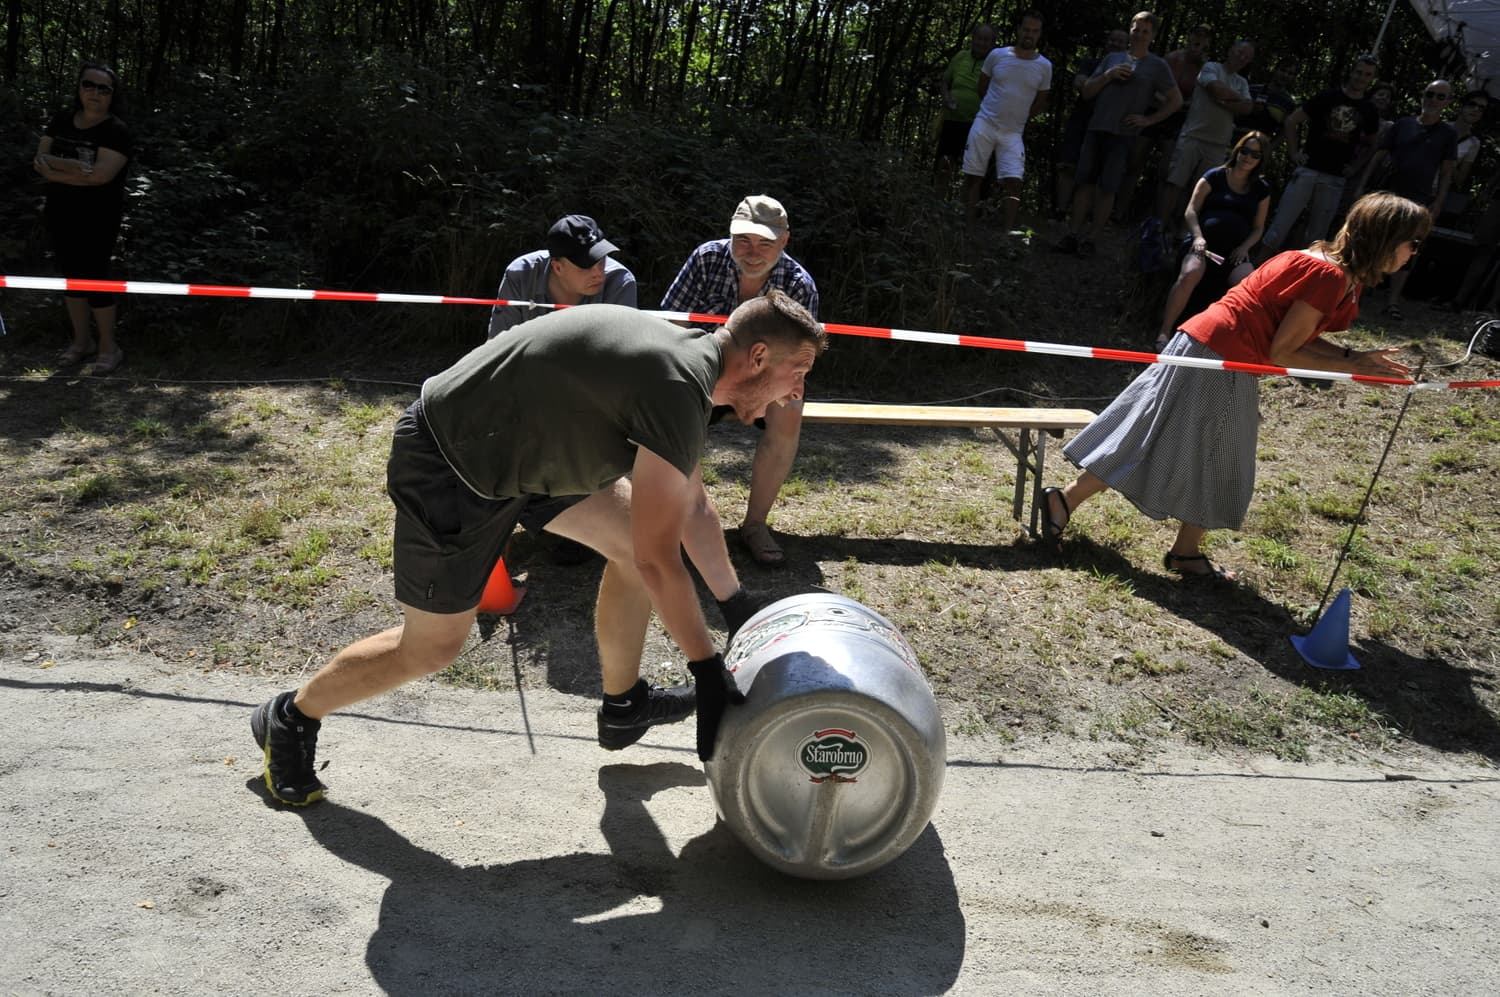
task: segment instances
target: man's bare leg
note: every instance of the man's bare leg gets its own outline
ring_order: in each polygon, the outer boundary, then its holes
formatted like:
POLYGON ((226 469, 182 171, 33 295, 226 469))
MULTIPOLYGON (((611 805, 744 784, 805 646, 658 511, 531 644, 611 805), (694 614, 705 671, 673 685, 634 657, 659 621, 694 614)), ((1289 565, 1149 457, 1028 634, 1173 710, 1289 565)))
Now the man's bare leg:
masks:
POLYGON ((1007 232, 1015 230, 1017 223, 1020 201, 1020 196, 1022 183, 1021 178, 1007 177, 1002 182, 1003 193, 1002 201, 1004 225, 1007 232))
POLYGON ((301 690, 275 696, 252 712, 251 731, 264 753, 263 783, 275 799, 301 807, 322 800, 325 788, 316 773, 315 750, 321 719, 329 713, 444 668, 459 656, 475 616, 474 610, 451 614, 428 613, 403 604, 404 624, 359 641, 339 651, 301 690))
POLYGON ((403 605, 404 621, 402 625, 363 639, 341 650, 311 679, 298 690, 293 703, 302 714, 311 719, 321 719, 330 713, 397 687, 407 682, 441 670, 453 662, 462 650, 475 617, 475 610, 452 614, 435 614, 403 605))
POLYGON ((639 679, 646 632, 652 610, 649 594, 635 568, 630 519, 631 483, 623 477, 610 487, 568 508, 548 523, 545 530, 575 540, 601 553, 607 561, 600 583, 596 607, 595 630, 600 658, 603 692, 608 696, 628 693, 639 679))
POLYGON ((640 683, 641 662, 652 606, 644 581, 636 570, 631 525, 631 482, 622 478, 606 489, 566 509, 545 526, 546 530, 592 547, 607 558, 596 603, 596 637, 600 657, 603 700, 598 716, 600 746, 610 750, 618 750, 638 741, 651 725, 680 721, 692 713, 696 700, 692 685, 662 689, 640 683))

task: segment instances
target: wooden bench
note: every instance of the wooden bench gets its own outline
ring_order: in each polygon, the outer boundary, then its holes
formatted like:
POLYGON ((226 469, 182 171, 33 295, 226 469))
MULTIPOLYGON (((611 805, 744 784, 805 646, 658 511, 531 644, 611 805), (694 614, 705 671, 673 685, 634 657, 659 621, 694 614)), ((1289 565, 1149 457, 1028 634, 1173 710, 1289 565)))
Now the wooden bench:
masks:
POLYGON ((1042 495, 1047 434, 1061 439, 1063 431, 1084 428, 1092 422, 1096 413, 1082 409, 1008 408, 834 403, 809 401, 803 407, 803 423, 863 425, 896 425, 926 427, 990 427, 1017 459, 1012 518, 1022 522, 1028 475, 1031 482, 1031 509, 1028 528, 1033 537, 1039 537, 1040 518, 1044 509, 1042 495), (1005 430, 1019 431, 1013 439, 1005 430))

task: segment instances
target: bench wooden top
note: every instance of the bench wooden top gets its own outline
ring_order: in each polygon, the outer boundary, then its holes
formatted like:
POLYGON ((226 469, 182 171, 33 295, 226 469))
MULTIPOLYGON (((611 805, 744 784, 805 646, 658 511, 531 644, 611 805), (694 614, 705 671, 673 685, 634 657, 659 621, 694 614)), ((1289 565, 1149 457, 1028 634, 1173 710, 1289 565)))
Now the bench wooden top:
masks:
POLYGON ((806 402, 803 411, 803 422, 842 424, 877 424, 923 426, 950 426, 1039 429, 1044 430, 1080 429, 1090 425, 1096 413, 1083 409, 973 407, 806 402))

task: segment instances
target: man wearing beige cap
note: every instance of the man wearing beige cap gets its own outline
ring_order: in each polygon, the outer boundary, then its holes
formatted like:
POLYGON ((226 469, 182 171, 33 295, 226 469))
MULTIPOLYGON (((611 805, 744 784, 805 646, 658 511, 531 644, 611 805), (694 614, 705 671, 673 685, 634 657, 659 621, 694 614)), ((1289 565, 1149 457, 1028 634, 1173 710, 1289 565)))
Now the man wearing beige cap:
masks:
MULTIPOLYGON (((593 217, 575 214, 566 216, 556 221, 547 234, 545 248, 516 258, 507 268, 496 296, 504 300, 563 305, 610 303, 635 308, 637 304, 637 286, 633 273, 611 256, 619 249, 606 238, 593 217)), ((523 305, 493 306, 486 339, 491 339, 514 326, 552 310, 523 305)))
MULTIPOLYGON (((812 276, 795 260, 784 252, 790 232, 787 214, 780 202, 766 195, 751 195, 742 200, 732 215, 729 238, 704 242, 689 256, 663 298, 661 306, 666 311, 729 315, 739 304, 774 289, 783 291, 817 317, 818 293, 812 276)), ((767 517, 797 453, 804 401, 799 397, 768 408, 763 420, 756 421, 764 430, 754 456, 746 514, 738 532, 742 543, 758 564, 780 566, 786 558, 767 525, 767 517)))

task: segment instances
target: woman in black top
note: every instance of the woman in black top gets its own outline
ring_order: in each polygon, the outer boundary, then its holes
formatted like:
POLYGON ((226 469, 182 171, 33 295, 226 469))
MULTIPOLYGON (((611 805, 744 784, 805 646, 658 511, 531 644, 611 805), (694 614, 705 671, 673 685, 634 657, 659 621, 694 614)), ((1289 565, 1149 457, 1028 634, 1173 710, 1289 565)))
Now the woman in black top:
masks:
MULTIPOLYGON (((108 280, 109 264, 122 220, 125 182, 133 146, 129 130, 118 115, 123 103, 117 75, 107 66, 91 62, 82 64, 72 107, 50 119, 34 159, 34 169, 47 181, 45 219, 60 272, 67 278, 108 280)), ((71 366, 97 353, 92 369, 96 374, 112 371, 123 361, 123 352, 115 341, 116 304, 114 294, 68 291, 66 300, 73 331, 72 345, 58 356, 59 366, 71 366), (91 336, 90 316, 98 337, 91 336)))
POLYGON ((1170 340, 1186 310, 1189 317, 1219 298, 1254 269, 1249 260, 1250 249, 1260 240, 1266 221, 1271 190, 1261 173, 1270 148, 1270 138, 1258 131, 1250 131, 1235 144, 1223 166, 1212 169, 1197 181, 1185 214, 1190 242, 1182 262, 1179 277, 1169 292, 1156 344, 1158 351, 1170 340), (1200 290, 1198 308, 1187 309, 1195 290, 1200 290))

